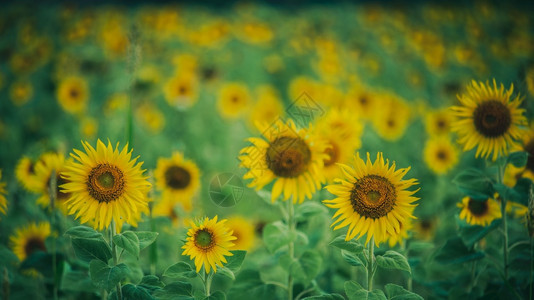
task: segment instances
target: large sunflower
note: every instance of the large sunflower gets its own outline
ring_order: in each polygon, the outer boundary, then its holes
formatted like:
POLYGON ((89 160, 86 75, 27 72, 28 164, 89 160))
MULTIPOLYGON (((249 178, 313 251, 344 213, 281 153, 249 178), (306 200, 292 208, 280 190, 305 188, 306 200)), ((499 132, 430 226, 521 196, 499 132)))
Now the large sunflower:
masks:
POLYGON ((65 159, 63 155, 56 153, 45 153, 35 165, 36 188, 38 188, 37 192, 41 196, 37 199, 37 203, 43 207, 50 207, 50 182, 53 171, 55 172, 56 180, 56 204, 65 214, 67 211, 64 203, 70 196, 70 194, 63 192, 60 188, 61 185, 69 182, 60 175, 65 171, 65 159))
POLYGON ((195 163, 189 160, 185 160, 182 153, 174 152, 171 158, 162 158, 158 159, 157 167, 155 171, 156 186, 163 192, 163 199, 172 203, 181 203, 183 207, 186 211, 190 211, 192 207, 192 198, 198 190, 200 185, 200 173, 198 168, 195 163))
POLYGON ((476 225, 487 226, 494 220, 502 217, 499 203, 495 200, 490 198, 485 200, 477 200, 467 196, 462 199, 462 201, 456 205, 461 208, 460 215, 460 219, 464 220, 468 223, 472 225, 476 225))
POLYGON ((410 218, 414 218, 413 211, 417 204, 413 203, 419 199, 412 195, 418 190, 412 191, 406 190, 417 183, 416 179, 403 179, 404 175, 408 172, 410 168, 395 170, 395 162, 390 166, 388 160, 384 161, 383 154, 379 152, 374 163, 372 163, 368 152, 366 162, 360 158, 359 153, 355 158, 354 168, 343 164, 339 164, 345 177, 337 180, 338 184, 330 185, 326 187, 329 192, 337 196, 337 198, 322 201, 327 207, 339 209, 332 218, 337 218, 332 225, 336 225, 334 230, 344 227, 349 226, 346 240, 350 240, 358 235, 358 239, 367 234, 366 243, 374 237, 375 245, 396 237, 401 234, 401 224, 406 224, 410 218))
POLYGON ((14 254, 18 257, 20 261, 23 261, 36 251, 41 251, 46 252, 47 250, 45 243, 45 240, 49 237, 51 233, 50 224, 46 222, 43 222, 38 224, 34 223, 29 224, 28 226, 16 229, 14 235, 10 236, 10 240, 11 248, 14 254))
POLYGON ((477 82, 473 80, 471 86, 467 86, 467 93, 457 97, 463 106, 452 106, 453 113, 456 119, 452 125, 452 130, 458 133, 459 137, 459 143, 464 144, 464 152, 477 147, 476 153, 476 157, 480 156, 487 158, 492 154, 492 160, 496 160, 499 156, 507 154, 509 147, 515 144, 514 140, 519 138, 522 134, 520 126, 526 123, 526 119, 523 115, 524 109, 518 108, 522 101, 518 94, 512 101, 513 85, 507 91, 502 84, 498 87, 495 80, 493 80, 493 87, 488 83, 477 82))
MULTIPOLYGON (((2 182, 0 182, 0 214, 6 214, 7 206, 7 201, 5 197, 6 191, 5 189, 6 183, 2 182)), ((0 169, 0 181, 2 178, 2 174, 0 169)))
POLYGON ((458 162, 458 151, 454 145, 450 141, 448 137, 436 137, 428 140, 425 145, 423 152, 424 152, 424 160, 426 164, 430 170, 437 174, 444 174, 451 170, 458 162))
POLYGON ((72 150, 76 153, 70 155, 78 161, 67 165, 67 171, 62 173, 63 178, 69 182, 61 186, 64 193, 71 193, 71 197, 66 202, 69 214, 76 214, 76 218, 80 218, 82 223, 91 222, 95 228, 102 229, 109 226, 113 219, 120 228, 124 222, 134 225, 142 212, 148 209, 147 195, 150 185, 141 168, 142 163, 137 163, 137 158, 131 159, 132 151, 126 146, 119 152, 118 143, 114 150, 110 142, 106 145, 98 139, 96 150, 87 142, 82 143, 85 153, 76 149, 72 150))
POLYGON ((297 130, 293 121, 289 119, 287 123, 278 120, 270 126, 259 126, 264 138, 251 138, 247 140, 253 145, 243 148, 240 152, 239 158, 241 162, 240 166, 250 170, 244 175, 244 179, 253 179, 248 187, 254 187, 258 190, 276 179, 272 189, 271 199, 273 203, 283 192, 283 199, 287 200, 293 196, 293 203, 302 202, 306 196, 309 200, 312 195, 320 186, 324 179, 321 170, 323 166, 323 161, 329 157, 325 153, 326 143, 310 134, 308 130, 304 129, 297 130))
POLYGON ((232 231, 227 228, 225 224, 226 220, 217 221, 218 217, 216 216, 211 220, 207 217, 198 225, 193 222, 190 223, 191 227, 188 231, 187 242, 182 247, 183 250, 182 255, 189 255, 194 261, 197 274, 204 265, 205 273, 210 273, 211 268, 216 273, 217 266, 222 267, 223 263, 227 262, 224 256, 230 256, 234 255, 229 250, 235 244, 231 241, 237 239, 232 235, 232 231))

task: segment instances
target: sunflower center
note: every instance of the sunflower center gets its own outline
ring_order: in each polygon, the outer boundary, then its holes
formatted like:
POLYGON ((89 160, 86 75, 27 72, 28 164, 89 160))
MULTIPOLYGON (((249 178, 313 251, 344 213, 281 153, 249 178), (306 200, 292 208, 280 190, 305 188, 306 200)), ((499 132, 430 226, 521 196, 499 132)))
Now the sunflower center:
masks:
POLYGON ((26 254, 26 256, 30 256, 32 254, 37 251, 41 251, 46 252, 46 247, 43 240, 37 237, 33 237, 29 239, 28 239, 25 245, 24 246, 24 250, 26 254))
POLYGON ((28 166, 28 170, 27 168, 29 174, 33 174, 35 173, 34 166, 35 166, 33 162, 30 162, 28 166))
POLYGON ((307 144, 301 138, 287 137, 280 137, 273 141, 267 150, 266 157, 266 161, 269 168, 277 176, 291 178, 299 176, 306 171, 311 158, 311 152, 307 144))
POLYGON ((502 103, 496 100, 491 100, 479 104, 473 113, 473 118, 475 127, 478 132, 486 137, 497 137, 501 136, 508 131, 512 121, 510 111, 508 107, 502 103))
POLYGON ((447 155, 446 151, 442 150, 439 150, 436 154, 437 159, 441 161, 445 161, 447 159, 447 155))
POLYGON ((363 106, 367 106, 368 100, 369 99, 365 96, 361 96, 360 98, 359 96, 359 103, 363 106))
POLYGON ((446 127, 446 123, 445 120, 441 119, 438 119, 438 121, 436 123, 437 128, 442 129, 443 129, 446 127))
POLYGON ((391 119, 388 119, 387 121, 387 125, 390 129, 391 128, 395 127, 395 120, 391 119))
POLYGON ((208 249, 212 247, 213 245, 213 235, 210 231, 206 229, 203 229, 196 232, 194 239, 195 243, 197 247, 204 249, 208 249))
POLYGON ((366 175, 354 183, 354 186, 351 192, 351 204, 355 211, 362 216, 375 219, 387 215, 394 207, 396 199, 396 191, 394 185, 387 179, 381 176, 375 175, 366 175))
POLYGON ((78 90, 73 88, 74 89, 70 89, 69 94, 71 98, 77 98, 79 94, 78 90))
POLYGON ((476 216, 481 216, 485 214, 488 210, 489 209, 488 205, 487 200, 483 201, 479 201, 471 199, 470 199, 468 203, 468 208, 471 213, 476 216))
POLYGON ((170 166, 165 172, 165 178, 167 185, 168 186, 174 189, 182 189, 186 188, 189 184, 191 179, 191 176, 189 172, 185 169, 181 167, 177 166, 170 166))
POLYGON ((529 153, 528 154, 527 162, 526 167, 529 170, 534 172, 534 138, 533 138, 524 146, 524 150, 529 153))
POLYGON ((187 91, 187 88, 184 86, 180 86, 178 90, 179 95, 185 95, 187 91))
POLYGON ((125 182, 123 172, 118 167, 105 163, 98 165, 91 170, 88 178, 87 185, 89 194, 95 199, 100 202, 104 202, 108 203, 117 199, 123 194, 125 182))
POLYGON ((432 224, 431 223, 429 220, 424 220, 422 221, 421 222, 421 228, 425 230, 429 230, 430 229, 432 224))
POLYGON ((339 151, 338 146, 337 148, 336 144, 331 142, 330 145, 332 146, 328 148, 324 151, 329 155, 329 158, 328 159, 324 161, 324 166, 327 167, 332 165, 338 161, 339 151))

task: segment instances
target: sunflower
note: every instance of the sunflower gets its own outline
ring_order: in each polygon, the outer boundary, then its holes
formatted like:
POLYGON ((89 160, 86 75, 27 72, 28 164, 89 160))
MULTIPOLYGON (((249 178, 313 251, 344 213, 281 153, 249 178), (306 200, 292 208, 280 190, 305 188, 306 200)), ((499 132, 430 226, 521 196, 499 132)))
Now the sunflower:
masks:
POLYGON ((60 82, 57 91, 57 98, 59 103, 64 110, 70 113, 80 113, 84 111, 86 107, 89 96, 89 92, 86 80, 80 77, 67 77, 60 82))
POLYGON ((391 235, 387 238, 388 242, 390 248, 394 247, 396 244, 403 245, 405 238, 406 240, 409 236, 409 231, 411 231, 413 227, 412 220, 408 218, 407 222, 399 222, 400 232, 397 234, 391 235))
POLYGON ((437 222, 436 218, 424 218, 420 220, 416 220, 413 225, 414 225, 413 230, 415 234, 415 236, 419 239, 426 240, 430 240, 434 237, 434 233, 437 226, 437 222))
POLYGON ((508 184, 510 186, 515 186, 517 179, 522 178, 528 178, 534 181, 534 122, 530 127, 528 131, 523 134, 521 138, 519 143, 513 145, 510 150, 512 152, 521 151, 529 153, 528 154, 526 166, 518 168, 509 163, 506 167, 505 174, 505 184, 508 184))
POLYGON ((15 169, 15 175, 19 183, 27 190, 31 192, 39 192, 39 185, 35 175, 35 168, 36 162, 31 160, 28 156, 23 156, 18 162, 15 169))
POLYGON ((165 124, 165 117, 163 113, 154 105, 149 102, 145 102, 136 109, 136 116, 146 128, 148 128, 151 133, 156 134, 160 132, 164 128, 165 124))
POLYGON ((11 248, 14 254, 18 257, 21 262, 37 251, 41 251, 46 252, 47 250, 45 243, 45 240, 50 236, 51 232, 50 224, 46 222, 38 223, 32 223, 25 227, 20 228, 16 229, 14 235, 10 236, 10 240, 11 248))
POLYGON ((96 150, 87 142, 82 142, 85 152, 74 149, 71 156, 79 162, 68 163, 66 172, 62 172, 62 178, 70 182, 61 185, 63 193, 71 193, 71 197, 66 202, 69 214, 76 214, 76 218, 80 218, 82 224, 92 221, 93 227, 101 230, 111 224, 112 220, 121 228, 124 222, 135 225, 142 212, 148 210, 147 195, 150 185, 141 168, 142 163, 137 163, 137 158, 131 159, 132 150, 128 151, 127 145, 119 152, 119 145, 114 149, 110 142, 106 145, 98 139, 96 150))
POLYGON ((43 207, 50 207, 50 182, 53 171, 55 172, 56 180, 56 194, 57 200, 56 204, 62 212, 67 213, 65 202, 70 196, 70 194, 65 192, 60 189, 61 185, 70 182, 61 176, 66 171, 65 164, 65 159, 63 155, 56 153, 45 153, 35 165, 35 173, 36 191, 41 196, 37 199, 37 203, 43 207))
POLYGON ((239 158, 241 162, 240 166, 249 169, 243 179, 253 179, 248 187, 255 187, 257 191, 276 179, 272 189, 271 199, 273 203, 283 192, 283 199, 287 200, 293 196, 293 203, 302 202, 306 198, 311 199, 313 193, 318 189, 324 180, 321 170, 323 166, 323 162, 327 157, 325 150, 327 146, 325 142, 311 134, 312 130, 302 129, 298 130, 291 119, 286 124, 279 119, 270 126, 260 125, 260 130, 265 138, 251 138, 247 140, 253 145, 241 149, 239 158))
POLYGON ((254 245, 255 231, 255 226, 251 222, 244 218, 240 216, 236 216, 228 218, 226 225, 229 229, 233 231, 232 235, 237 238, 233 241, 235 245, 230 249, 243 250, 249 251, 254 245))
POLYGON ((179 224, 180 222, 180 218, 176 211, 175 204, 177 203, 170 201, 162 200, 157 202, 154 206, 152 211, 152 215, 155 217, 166 217, 170 219, 172 223, 172 226, 176 228, 179 224))
POLYGON ((21 106, 28 102, 33 96, 34 91, 33 87, 31 83, 27 81, 16 81, 11 85, 10 90, 10 98, 13 103, 17 106, 21 106))
POLYGON ((194 105, 198 99, 198 81, 194 73, 185 72, 172 78, 165 83, 164 90, 165 99, 168 104, 179 109, 185 109, 190 107, 194 105))
POLYGON ((380 110, 378 110, 373 114, 372 123, 378 135, 384 139, 390 141, 395 141, 401 138, 404 134, 411 118, 411 108, 407 103, 395 95, 390 93, 386 93, 381 95, 378 99, 380 110))
POLYGON ((372 163, 368 152, 366 162, 360 158, 359 152, 355 158, 355 164, 354 168, 347 165, 339 164, 344 174, 344 179, 338 179, 337 183, 326 187, 329 192, 337 196, 337 198, 323 201, 327 207, 339 209, 332 218, 339 217, 332 224, 335 230, 350 225, 345 240, 351 240, 358 234, 358 239, 367 234, 366 244, 373 238, 377 246, 382 242, 392 238, 398 239, 401 232, 401 224, 406 224, 410 218, 414 218, 413 211, 417 204, 413 203, 419 199, 412 196, 418 190, 412 191, 406 190, 417 183, 416 179, 403 179, 404 175, 408 172, 410 168, 395 170, 395 162, 390 167, 389 160, 384 161, 383 154, 379 152, 374 163, 372 163))
POLYGON ((472 225, 477 225, 486 226, 490 224, 493 220, 501 218, 501 212, 500 207, 496 200, 489 198, 485 200, 478 200, 467 196, 462 199, 462 202, 457 204, 458 207, 461 208, 460 219, 464 220, 468 223, 472 225))
POLYGON ((272 123, 284 113, 284 108, 277 91, 271 86, 262 86, 257 89, 257 100, 254 104, 251 111, 248 124, 252 128, 257 129, 255 126, 256 123, 272 123))
MULTIPOLYGON (((6 214, 7 206, 7 201, 5 197, 6 192, 5 185, 6 187, 6 183, 4 182, 0 182, 0 214, 6 214)), ((1 171, 2 171, 0 168, 0 180, 2 179, 2 175, 1 171)))
POLYGON ((178 152, 174 152, 171 158, 158 158, 157 167, 154 174, 156 182, 156 186, 163 192, 163 199, 172 203, 181 203, 186 212, 192 210, 192 198, 198 190, 200 185, 200 172, 195 163, 189 160, 185 160, 183 154, 178 152))
POLYGON ((203 266, 206 273, 210 273, 211 268, 216 273, 217 266, 221 267, 227 262, 224 256, 234 256, 229 250, 235 244, 231 241, 237 239, 232 235, 232 231, 227 228, 225 224, 227 220, 217 221, 218 217, 216 216, 211 220, 207 217, 198 225, 193 222, 189 222, 191 227, 188 231, 187 242, 182 247, 183 250, 182 255, 189 255, 190 259, 194 259, 197 274, 203 266))
POLYGON ((222 117, 226 119, 236 119, 246 111, 249 107, 251 103, 251 97, 248 88, 244 85, 240 83, 229 83, 224 86, 220 91, 217 103, 217 107, 222 117))
POLYGON ((453 120, 453 117, 449 109, 439 109, 436 110, 425 112, 424 118, 426 131, 429 135, 434 136, 438 135, 440 136, 449 134, 451 128, 451 124, 453 120))
POLYGON ((463 106, 452 106, 453 113, 456 119, 452 125, 452 130, 458 133, 459 137, 459 143, 464 144, 464 151, 472 150, 476 145, 476 157, 481 156, 487 159, 493 152, 492 159, 494 162, 499 156, 508 154, 508 147, 515 145, 514 139, 518 139, 522 133, 519 125, 526 124, 526 119, 523 115, 524 109, 518 108, 523 99, 518 96, 512 100, 513 84, 510 89, 505 91, 502 83, 499 88, 493 79, 493 87, 488 83, 477 82, 473 80, 472 85, 467 87, 467 93, 457 97, 463 106))
POLYGON ((454 145, 450 141, 448 137, 434 137, 436 138, 431 138, 427 141, 423 150, 424 154, 424 160, 426 164, 430 170, 437 174, 444 174, 451 170, 458 162, 458 151, 454 145))
POLYGON ((512 215, 516 218, 522 218, 526 216, 528 212, 528 206, 526 206, 522 204, 510 201, 507 201, 505 209, 507 213, 512 215))

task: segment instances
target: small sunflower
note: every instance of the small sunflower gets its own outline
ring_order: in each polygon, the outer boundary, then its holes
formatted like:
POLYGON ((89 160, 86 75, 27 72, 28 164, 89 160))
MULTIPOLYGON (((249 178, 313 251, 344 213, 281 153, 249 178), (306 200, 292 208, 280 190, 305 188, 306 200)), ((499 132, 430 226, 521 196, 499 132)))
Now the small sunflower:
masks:
POLYGON ((217 107, 222 117, 226 119, 235 119, 242 115, 249 107, 251 103, 251 97, 248 88, 244 85, 240 83, 229 83, 220 90, 218 99, 217 103, 217 107))
POLYGON ((250 127, 256 129, 255 124, 258 123, 271 123, 284 114, 284 108, 277 91, 273 87, 269 86, 263 86, 257 89, 257 100, 252 107, 251 112, 249 116, 248 123, 250 127))
POLYGON ((187 241, 183 247, 182 255, 189 255, 190 259, 194 259, 197 274, 203 266, 206 273, 210 273, 211 268, 216 273, 217 266, 221 267, 227 262, 224 256, 234 256, 229 250, 235 244, 231 241, 237 239, 232 235, 232 231, 226 227, 226 220, 217 221, 218 217, 216 216, 211 220, 207 217, 198 225, 193 222, 189 222, 191 227, 187 233, 187 241))
POLYGON ((414 225, 413 230, 415 234, 415 237, 422 240, 430 240, 434 237, 434 233, 436 229, 437 225, 437 222, 435 218, 426 218, 419 220, 415 221, 413 225, 414 225))
POLYGON ((467 93, 457 97, 463 106, 452 106, 453 113, 456 118, 452 125, 452 130, 458 133, 459 137, 459 143, 464 144, 464 152, 477 147, 476 153, 476 157, 481 156, 488 159, 491 154, 494 162, 499 156, 508 154, 508 148, 515 144, 514 140, 518 139, 522 133, 520 126, 526 123, 526 119, 524 115, 524 109, 518 108, 522 101, 519 95, 512 100, 513 84, 510 89, 505 91, 502 83, 499 88, 493 79, 493 87, 488 83, 477 82, 473 80, 472 85, 467 87, 467 93))
POLYGON ((163 193, 163 199, 172 203, 181 203, 183 207, 186 211, 191 211, 192 207, 192 198, 198 190, 200 185, 200 172, 195 163, 190 160, 185 160, 183 154, 178 152, 174 152, 171 158, 162 158, 158 159, 157 167, 154 174, 155 175, 156 185, 163 193))
POLYGON ((46 222, 43 222, 38 224, 34 223, 29 224, 28 226, 16 229, 14 235, 10 236, 10 240, 11 248, 13 252, 19 259, 22 262, 32 254, 37 251, 41 251, 46 252, 47 250, 45 243, 45 240, 50 236, 51 232, 50 224, 46 222))
POLYGON ((64 110, 70 113, 80 113, 84 111, 86 107, 89 96, 89 91, 86 80, 80 77, 67 77, 60 82, 57 91, 57 98, 59 103, 64 110))
MULTIPOLYGON (((7 206, 7 201, 5 197, 6 192, 5 185, 6 187, 6 183, 4 182, 0 182, 0 214, 6 214, 7 206)), ((1 170, 0 168, 0 180, 2 179, 2 175, 1 170)))
POLYGON ((53 172, 55 172, 56 180, 56 191, 57 203, 58 208, 65 213, 67 213, 65 202, 70 196, 70 194, 65 192, 60 189, 60 185, 70 182, 61 176, 66 170, 65 165, 66 161, 63 155, 56 153, 45 153, 35 165, 35 176, 38 189, 36 192, 41 196, 37 199, 37 203, 43 207, 50 207, 50 180, 53 172))
POLYGON ((428 140, 425 145, 423 152, 424 152, 424 160, 426 164, 430 170, 437 174, 444 174, 451 170, 458 162, 458 151, 454 145, 450 142, 449 138, 445 137, 436 137, 428 140))
POLYGON ((146 195, 151 186, 141 169, 142 163, 137 163, 137 158, 131 159, 132 150, 128 151, 128 145, 119 152, 118 143, 114 150, 110 142, 106 145, 98 139, 96 150, 87 142, 82 143, 85 153, 76 149, 73 150, 75 154, 71 153, 72 157, 78 161, 68 164, 65 172, 62 172, 62 177, 69 182, 61 186, 64 193, 70 193, 71 197, 65 202, 69 214, 76 214, 76 218, 80 218, 82 224, 92 221, 94 228, 102 229, 109 226, 113 219, 120 229, 125 222, 134 225, 140 217, 141 213, 148 210, 148 201, 146 195))
POLYGON ((306 198, 311 199, 313 193, 318 189, 324 180, 321 170, 323 166, 323 162, 327 157, 325 150, 327 146, 325 142, 310 134, 311 130, 302 129, 298 130, 291 119, 286 124, 279 119, 270 126, 261 125, 260 130, 265 138, 251 138, 247 140, 253 145, 241 149, 239 158, 241 162, 240 166, 247 168, 248 172, 244 175, 244 179, 253 179, 249 186, 259 190, 272 181, 276 180, 272 188, 271 200, 274 202, 283 192, 283 199, 287 200, 292 196, 294 203, 301 202, 306 198))
POLYGON ((187 72, 176 76, 167 81, 164 87, 164 91, 165 99, 169 105, 181 109, 185 109, 190 107, 194 105, 198 99, 198 80, 194 74, 194 73, 187 72))
POLYGON ((453 121, 453 117, 449 109, 440 109, 432 111, 425 112, 424 118, 426 131, 431 136, 440 136, 447 135, 450 133, 452 121, 453 121))
POLYGON ((460 219, 464 220, 468 223, 472 225, 477 225, 486 226, 490 224, 493 220, 501 218, 501 212, 500 207, 496 200, 489 198, 485 200, 477 200, 467 196, 462 199, 462 202, 457 204, 458 207, 461 208, 460 219))
POLYGON ((15 169, 15 175, 19 183, 27 190, 31 192, 39 192, 39 185, 35 175, 35 168, 36 162, 25 156, 23 156, 18 162, 15 169))
POLYGON ((417 183, 416 179, 403 179, 404 175, 408 172, 410 168, 395 170, 395 162, 390 166, 388 160, 384 161, 383 154, 379 152, 374 163, 372 163, 368 152, 366 162, 360 158, 359 153, 355 158, 355 168, 339 163, 344 175, 344 179, 338 179, 337 183, 326 187, 328 191, 338 197, 336 198, 322 201, 327 207, 339 209, 332 218, 338 218, 333 222, 334 230, 344 227, 349 226, 346 240, 350 240, 358 235, 358 239, 367 234, 366 243, 373 237, 376 245, 392 238, 398 238, 401 233, 401 224, 406 224, 410 218, 414 218, 413 211, 417 204, 413 203, 419 199, 412 196, 417 190, 412 191, 406 190, 417 183))
POLYGON ((251 222, 244 218, 240 216, 235 216, 229 218, 226 225, 229 229, 233 231, 233 236, 237 238, 233 241, 235 245, 230 249, 243 250, 249 251, 254 245, 255 231, 255 226, 251 222))
POLYGON ((10 98, 13 103, 17 106, 21 106, 27 103, 33 96, 34 91, 33 87, 31 83, 27 81, 16 81, 11 85, 10 90, 10 98))
POLYGON ((152 211, 152 215, 155 217, 166 217, 170 219, 174 228, 178 227, 180 223, 181 218, 179 216, 176 211, 175 202, 163 200, 162 198, 162 200, 157 202, 154 206, 152 211))
POLYGON ((411 107, 403 100, 394 94, 386 93, 377 98, 379 102, 378 105, 379 109, 373 114, 372 123, 378 135, 382 138, 388 141, 398 141, 404 134, 411 118, 411 107))

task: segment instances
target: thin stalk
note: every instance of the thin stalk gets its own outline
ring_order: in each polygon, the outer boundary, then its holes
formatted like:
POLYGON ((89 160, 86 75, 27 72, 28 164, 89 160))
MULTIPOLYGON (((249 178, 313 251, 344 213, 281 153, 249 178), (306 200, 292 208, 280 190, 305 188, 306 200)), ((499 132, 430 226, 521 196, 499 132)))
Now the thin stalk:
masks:
POLYGON ((3 284, 2 289, 3 287, 4 300, 8 300, 9 299, 10 289, 8 272, 7 267, 4 267, 3 274, 3 284))
MULTIPOLYGON (((113 242, 113 238, 116 234, 116 225, 114 220, 112 219, 111 225, 110 236, 110 242, 112 250, 112 253, 113 263, 115 267, 118 263, 117 251, 115 243, 113 242)), ((117 292, 117 298, 118 300, 122 300, 123 299, 122 295, 121 284, 119 281, 116 286, 117 292)))
MULTIPOLYGON (((158 258, 158 253, 157 238, 150 246, 149 254, 150 266, 151 273, 152 275, 156 275, 157 264, 158 258)), ((154 202, 152 201, 150 202, 149 203, 149 220, 150 228, 152 232, 157 232, 157 228, 156 223, 153 216, 153 210, 154 202)), ((152 171, 150 171, 149 174, 149 179, 151 184, 154 185, 152 171)), ((149 196, 152 199, 154 199, 153 190, 151 190, 149 196)))
POLYGON ((205 284, 205 287, 206 297, 209 297, 211 294, 211 285, 213 276, 211 275, 214 273, 210 272, 207 276, 205 284))
POLYGON ((367 283, 368 291, 372 291, 373 285, 373 280, 375 268, 374 267, 374 258, 375 260, 374 253, 374 236, 373 236, 370 241, 368 247, 369 254, 368 258, 367 279, 367 283))
MULTIPOLYGON (((289 235, 292 236, 295 230, 294 209, 294 205, 292 199, 291 199, 289 200, 288 201, 288 219, 289 235)), ((293 278, 291 274, 291 272, 289 272, 288 277, 288 300, 292 300, 293 298, 293 278)), ((291 263, 294 259, 294 242, 292 239, 289 244, 289 254, 291 263)))
MULTIPOLYGON (((509 265, 508 264, 508 238, 507 221, 506 208, 507 200, 503 195, 499 195, 501 202, 502 225, 503 235, 503 252, 504 274, 505 280, 508 280, 508 269, 509 265)), ((498 183, 503 184, 504 168, 502 161, 499 161, 498 166, 498 183)))
POLYGON ((533 247, 534 242, 533 244, 534 239, 532 237, 530 240, 530 255, 531 260, 530 277, 530 282, 529 299, 532 300, 533 298, 533 283, 534 279, 533 274, 534 266, 533 247))
MULTIPOLYGON (((51 213, 51 226, 54 232, 56 229, 56 212, 55 212, 57 196, 57 178, 56 172, 57 171, 53 170, 50 177, 49 182, 49 191, 48 189, 49 194, 51 213)), ((54 282, 53 287, 53 299, 58 300, 58 283, 59 283, 57 271, 57 246, 56 241, 57 243, 55 236, 52 239, 52 266, 54 282)))

